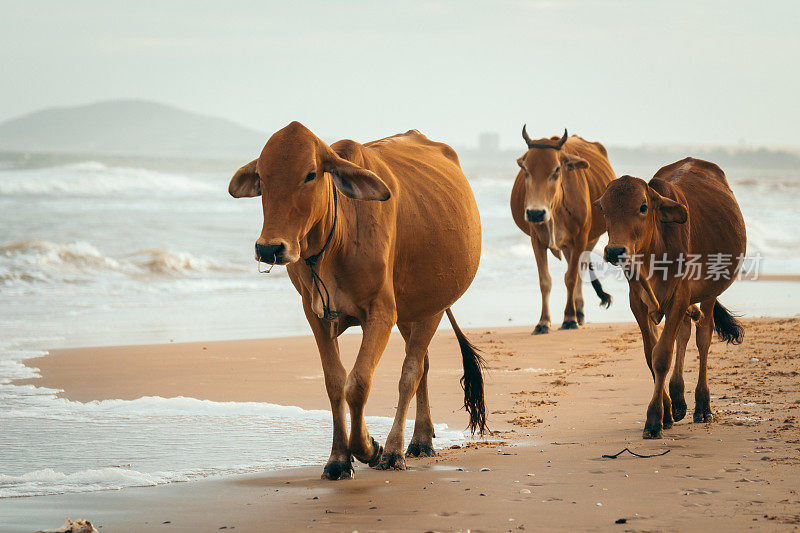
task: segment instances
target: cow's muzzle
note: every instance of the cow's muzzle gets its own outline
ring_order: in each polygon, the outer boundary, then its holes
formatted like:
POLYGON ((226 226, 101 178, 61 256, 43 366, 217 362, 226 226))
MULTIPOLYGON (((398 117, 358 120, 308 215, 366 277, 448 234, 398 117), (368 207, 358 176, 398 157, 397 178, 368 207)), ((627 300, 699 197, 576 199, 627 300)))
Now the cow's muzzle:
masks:
POLYGON ((544 209, 526 209, 526 217, 527 221, 534 223, 541 223, 547 221, 547 211, 544 209))
POLYGON ((285 243, 269 244, 265 245, 256 242, 255 251, 256 260, 265 263, 282 265, 292 261, 287 256, 287 249, 285 243))
POLYGON ((626 255, 627 251, 625 247, 610 247, 606 246, 604 250, 604 256, 606 261, 612 264, 618 264, 626 255))

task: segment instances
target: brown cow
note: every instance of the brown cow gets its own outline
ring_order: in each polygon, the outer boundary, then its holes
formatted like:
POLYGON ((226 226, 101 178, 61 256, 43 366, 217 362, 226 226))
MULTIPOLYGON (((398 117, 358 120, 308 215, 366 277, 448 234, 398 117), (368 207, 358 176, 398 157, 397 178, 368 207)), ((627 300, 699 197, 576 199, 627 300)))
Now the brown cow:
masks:
POLYGON ((433 455, 432 439, 434 435, 427 392, 428 345, 446 311, 462 351, 464 399, 472 431, 485 429, 481 359, 455 322, 449 307, 467 290, 477 271, 481 247, 481 228, 475 198, 451 147, 430 140, 416 130, 363 144, 345 139, 328 146, 300 123, 293 122, 270 137, 258 159, 240 168, 230 181, 229 192, 233 197, 262 196, 264 222, 255 247, 258 262, 287 265, 290 279, 302 297, 303 307, 319 349, 333 417, 333 449, 323 472, 323 479, 352 478, 352 456, 379 469, 405 469, 403 453, 405 419, 411 398, 416 393, 417 417, 407 455, 433 455), (396 323, 407 345, 399 386, 399 399, 394 421, 384 449, 370 437, 363 416, 374 372, 396 323), (340 360, 337 337, 350 326, 361 325, 364 336, 353 368, 348 375, 340 360), (350 437, 345 426, 345 400, 349 406, 351 419, 350 437))
POLYGON ((716 298, 732 284, 740 267, 746 247, 745 227, 740 209, 722 170, 713 163, 691 158, 687 158, 660 169, 648 183, 638 178, 624 176, 612 182, 596 205, 600 206, 608 224, 609 242, 605 250, 605 259, 614 264, 621 263, 630 281, 629 301, 643 337, 645 357, 654 379, 654 393, 648 408, 643 438, 660 438, 662 430, 685 416, 683 366, 686 347, 690 336, 692 319, 696 319, 696 341, 699 352, 700 367, 695 396, 694 422, 710 422, 712 417, 707 376, 707 357, 713 330, 728 343, 740 343, 743 337, 743 327, 716 298), (667 394, 665 380, 671 364, 673 345, 677 345, 676 362, 667 394), (663 332, 658 336, 653 322, 659 322, 666 316, 663 332), (648 291, 655 299, 656 310, 648 307, 648 291), (700 312, 694 307, 700 303, 700 312))
MULTIPOLYGON (((537 265, 542 304, 541 316, 532 334, 544 334, 549 332, 550 324, 549 299, 551 280, 547 263, 547 249, 560 260, 562 250, 568 263, 565 278, 567 298, 561 329, 576 329, 584 323, 584 304, 581 284, 578 279, 582 265, 580 259, 582 253, 593 249, 599 238, 606 230, 605 222, 598 209, 591 203, 601 196, 607 184, 615 177, 603 145, 597 142, 589 142, 577 136, 568 137, 566 129, 562 138, 554 137, 532 141, 523 125, 522 135, 529 149, 517 161, 520 169, 513 187, 510 202, 512 215, 517 226, 530 237, 537 265)), ((601 300, 601 306, 609 307, 613 299, 604 290, 592 271, 590 273, 593 288, 601 300)))

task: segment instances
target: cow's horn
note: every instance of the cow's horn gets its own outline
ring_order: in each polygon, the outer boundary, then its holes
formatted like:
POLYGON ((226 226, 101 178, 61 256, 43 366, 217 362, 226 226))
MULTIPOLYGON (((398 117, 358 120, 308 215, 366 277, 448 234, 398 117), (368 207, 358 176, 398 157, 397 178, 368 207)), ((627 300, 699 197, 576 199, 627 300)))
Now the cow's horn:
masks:
POLYGON ((563 137, 560 140, 558 144, 558 148, 560 149, 565 143, 567 141, 568 135, 566 127, 564 133, 563 137))
POLYGON ((532 142, 526 131, 526 124, 524 124, 523 127, 522 132, 522 136, 529 148, 532 143, 532 142))

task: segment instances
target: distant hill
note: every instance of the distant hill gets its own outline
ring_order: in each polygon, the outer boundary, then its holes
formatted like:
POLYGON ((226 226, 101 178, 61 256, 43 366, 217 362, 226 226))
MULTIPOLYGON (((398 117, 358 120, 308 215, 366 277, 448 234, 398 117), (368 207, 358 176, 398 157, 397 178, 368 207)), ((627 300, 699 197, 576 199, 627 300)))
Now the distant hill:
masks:
POLYGON ((21 151, 133 155, 231 157, 248 157, 259 152, 267 138, 266 134, 237 124, 229 120, 201 115, 171 106, 144 100, 113 100, 72 107, 53 107, 31 113, 0 123, 0 151, 21 151))

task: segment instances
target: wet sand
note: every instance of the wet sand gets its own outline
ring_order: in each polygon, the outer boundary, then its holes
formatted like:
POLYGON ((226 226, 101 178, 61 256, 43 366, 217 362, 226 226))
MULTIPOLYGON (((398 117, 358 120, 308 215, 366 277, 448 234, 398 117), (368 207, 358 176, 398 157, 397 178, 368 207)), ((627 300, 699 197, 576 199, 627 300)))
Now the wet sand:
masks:
MULTIPOLYGON (((696 349, 692 338, 686 361, 687 402, 691 411, 659 440, 642 441, 641 431, 653 384, 642 354, 640 335, 633 324, 591 325, 579 331, 555 331, 547 336, 531 337, 528 328, 476 329, 467 333, 487 358, 487 402, 491 432, 483 441, 455 449, 440 450, 437 458, 407 459, 407 472, 380 472, 358 464, 354 481, 320 481, 321 465, 269 473, 121 491, 0 500, 0 531, 28 531, 61 524, 64 516, 90 519, 104 531, 155 530, 310 530, 511 531, 536 528, 598 530, 794 529, 800 526, 800 322, 798 318, 747 320, 745 342, 741 347, 713 343, 708 365, 715 423, 691 423, 692 391, 697 375, 696 349), (601 457, 629 446, 640 454, 670 452, 647 460, 626 454, 612 460, 601 457)), ((61 350, 26 363, 40 369, 42 377, 27 382, 65 390, 61 395, 79 401, 147 396, 185 396, 222 401, 262 401, 312 408, 328 408, 317 352, 311 337, 279 339, 61 350)), ((451 331, 439 331, 431 347, 431 398, 434 421, 464 428, 467 416, 461 411, 460 354, 451 331)), ((394 334, 376 374, 367 411, 369 415, 393 416, 403 341, 394 334)), ((352 364, 359 335, 345 335, 341 344, 346 366, 352 364)))

